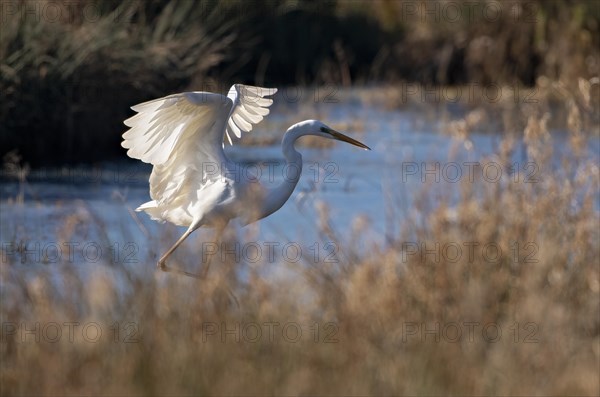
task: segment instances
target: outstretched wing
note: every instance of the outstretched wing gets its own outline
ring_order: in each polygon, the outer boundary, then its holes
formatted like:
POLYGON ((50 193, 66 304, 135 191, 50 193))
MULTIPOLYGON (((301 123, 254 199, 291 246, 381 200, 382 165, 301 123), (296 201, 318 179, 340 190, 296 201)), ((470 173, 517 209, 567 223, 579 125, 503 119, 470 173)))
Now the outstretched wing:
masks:
POLYGON ((192 207, 196 204, 201 196, 206 197, 202 190, 214 190, 211 186, 218 179, 216 175, 207 175, 207 169, 213 170, 227 161, 223 151, 223 135, 232 104, 231 100, 223 95, 203 92, 187 92, 169 96, 140 104, 132 107, 138 114, 126 120, 125 124, 132 128, 123 134, 122 146, 128 149, 129 156, 154 165, 150 178, 150 196, 153 200, 140 206, 137 210, 143 210, 149 213, 153 219, 166 220, 179 225, 189 225, 195 215, 192 207))
POLYGON ((232 144, 232 135, 240 138, 243 132, 248 132, 252 130, 254 124, 258 124, 269 112, 268 108, 274 101, 264 97, 273 95, 277 92, 277 88, 267 88, 257 87, 239 84, 234 84, 230 89, 228 93, 228 97, 234 103, 230 113, 226 130, 226 137, 230 144, 232 144))
POLYGON ((224 184, 217 171, 228 161, 223 150, 224 133, 231 142, 230 133, 240 137, 242 131, 249 132, 252 128, 252 124, 260 122, 269 112, 267 108, 273 101, 263 97, 276 91, 255 87, 234 85, 230 90, 228 97, 218 94, 203 92, 189 92, 173 95, 136 105, 131 108, 138 113, 124 122, 131 128, 123 134, 122 146, 128 149, 129 156, 154 165, 150 179, 150 195, 153 200, 140 206, 137 210, 145 210, 156 220, 167 220, 179 225, 188 225, 199 216, 198 209, 209 212, 211 207, 228 198, 230 186, 224 184))
POLYGON ((131 127, 123 136, 122 147, 129 149, 127 153, 130 157, 135 158, 154 165, 164 164, 173 156, 183 159, 182 152, 189 148, 188 143, 192 141, 201 142, 205 146, 212 148, 218 156, 222 150, 223 130, 215 128, 220 118, 224 123, 233 103, 227 98, 219 94, 203 92, 185 92, 142 103, 131 108, 139 113, 124 121, 125 125, 131 127))

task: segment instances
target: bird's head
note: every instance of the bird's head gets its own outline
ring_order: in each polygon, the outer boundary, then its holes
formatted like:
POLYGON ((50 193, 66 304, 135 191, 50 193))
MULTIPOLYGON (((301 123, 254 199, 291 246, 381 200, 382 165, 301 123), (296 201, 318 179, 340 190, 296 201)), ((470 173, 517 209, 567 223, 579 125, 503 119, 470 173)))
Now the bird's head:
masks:
POLYGON ((337 140, 349 143, 358 147, 362 148, 366 150, 371 150, 368 146, 354 139, 335 130, 321 122, 317 120, 307 120, 298 124, 298 126, 302 125, 302 129, 306 132, 302 135, 314 135, 329 139, 337 140))

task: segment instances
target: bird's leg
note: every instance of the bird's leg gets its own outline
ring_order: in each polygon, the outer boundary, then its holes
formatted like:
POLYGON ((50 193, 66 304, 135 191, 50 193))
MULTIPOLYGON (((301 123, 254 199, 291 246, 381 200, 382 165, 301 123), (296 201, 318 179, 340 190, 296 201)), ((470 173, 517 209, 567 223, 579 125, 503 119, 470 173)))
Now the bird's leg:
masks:
MULTIPOLYGON (((157 264, 157 267, 161 270, 167 272, 172 272, 196 278, 204 279, 208 272, 210 265, 212 257, 209 260, 206 266, 201 275, 196 274, 192 273, 166 266, 166 260, 175 250, 196 228, 192 225, 188 229, 166 253, 162 255, 157 264)), ((221 238, 227 223, 220 225, 216 228, 216 232, 215 239, 217 245, 221 238)))
POLYGON ((157 267, 161 270, 165 272, 171 272, 180 274, 191 277, 198 278, 202 279, 204 276, 199 275, 178 269, 166 266, 166 260, 169 255, 171 255, 178 246, 195 230, 193 226, 190 227, 177 241, 160 259, 157 264, 157 267))
POLYGON ((166 267, 166 260, 184 240, 192 233, 194 229, 191 226, 175 243, 164 255, 162 255, 157 264, 158 268, 164 271, 169 271, 171 270, 166 267))

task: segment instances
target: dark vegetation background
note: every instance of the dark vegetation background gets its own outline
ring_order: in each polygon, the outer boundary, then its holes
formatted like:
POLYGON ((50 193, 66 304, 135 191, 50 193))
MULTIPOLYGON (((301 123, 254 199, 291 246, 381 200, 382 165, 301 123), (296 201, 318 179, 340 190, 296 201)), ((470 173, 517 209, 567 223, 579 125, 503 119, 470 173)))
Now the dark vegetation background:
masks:
POLYGON ((600 1, 532 0, 498 2, 446 1, 255 1, 101 1, 84 0, 79 2, 2 1, 0 38, 0 157, 16 149, 22 160, 34 166, 101 161, 125 156, 119 144, 124 127, 122 121, 131 114, 129 107, 138 102, 184 90, 205 90, 225 92, 231 83, 236 82, 267 86, 314 85, 392 85, 405 81, 429 85, 487 84, 534 86, 540 77, 575 85, 576 78, 597 76, 600 65, 599 48, 600 1))

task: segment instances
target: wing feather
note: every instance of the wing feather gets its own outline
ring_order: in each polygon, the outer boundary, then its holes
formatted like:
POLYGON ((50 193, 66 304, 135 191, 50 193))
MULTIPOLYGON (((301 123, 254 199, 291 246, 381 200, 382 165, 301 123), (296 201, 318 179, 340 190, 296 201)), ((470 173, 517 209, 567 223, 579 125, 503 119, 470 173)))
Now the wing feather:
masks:
POLYGON ((154 219, 172 222, 179 225, 188 225, 197 218, 199 209, 209 210, 209 206, 226 199, 231 192, 225 182, 216 175, 210 175, 205 167, 206 162, 220 168, 227 160, 223 151, 224 137, 232 144, 232 136, 240 137, 270 113, 268 107, 274 102, 266 97, 274 94, 277 90, 236 84, 229 91, 228 96, 204 92, 189 92, 172 95, 138 104, 132 107, 136 114, 123 122, 131 128, 123 134, 122 146, 128 150, 127 155, 153 165, 150 181, 150 191, 151 201, 140 206, 137 210, 144 210, 154 219))
POLYGON ((273 103, 272 99, 265 98, 265 96, 270 96, 276 93, 278 89, 257 87, 239 84, 235 84, 229 89, 228 98, 232 100, 233 104, 230 114, 226 130, 226 136, 231 145, 231 136, 241 137, 242 133, 246 133, 251 131, 254 125, 262 121, 264 117, 269 114, 269 106, 273 103))
POLYGON ((208 143, 222 142, 222 132, 212 128, 224 109, 231 111, 232 104, 230 100, 219 94, 200 92, 188 92, 186 93, 176 94, 135 105, 132 109, 139 113, 127 119, 124 123, 131 128, 123 134, 122 147, 129 149, 127 153, 131 157, 156 165, 165 163, 173 153, 178 141, 194 139, 204 140, 208 143))
POLYGON ((138 113, 123 122, 131 128, 123 134, 122 146, 128 149, 127 155, 154 165, 150 178, 150 196, 153 200, 137 208, 148 212, 154 219, 171 221, 176 224, 184 225, 189 223, 193 217, 189 207, 196 201, 200 191, 206 188, 212 183, 204 173, 203 163, 218 164, 227 161, 223 151, 223 137, 227 121, 233 104, 231 100, 223 95, 203 92, 187 92, 173 95, 139 104, 131 108, 138 113))
MULTIPOLYGON (((236 137, 241 138, 241 131, 237 126, 233 120, 233 119, 230 118, 228 121, 228 132, 233 132, 233 133, 236 137)), ((231 145, 232 143, 229 133, 226 133, 227 137, 230 143, 231 145)))

